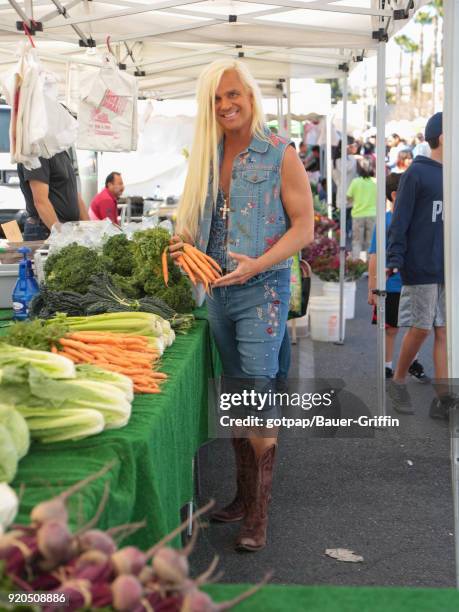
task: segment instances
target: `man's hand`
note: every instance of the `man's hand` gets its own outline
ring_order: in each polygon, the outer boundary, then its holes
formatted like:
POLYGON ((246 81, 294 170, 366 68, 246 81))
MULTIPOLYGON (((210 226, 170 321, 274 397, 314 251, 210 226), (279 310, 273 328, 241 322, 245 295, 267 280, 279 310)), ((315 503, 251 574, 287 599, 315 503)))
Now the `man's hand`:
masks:
POLYGON ((398 268, 386 268, 386 278, 388 278, 395 274, 396 274, 400 271, 399 270, 398 268))
POLYGON ((252 277, 261 272, 263 272, 257 259, 246 256, 246 255, 229 252, 229 255, 238 262, 237 268, 232 272, 215 281, 212 285, 212 287, 217 287, 233 285, 241 285, 247 282, 252 277))
POLYGON ((175 234, 171 239, 169 245, 169 254, 173 260, 177 260, 183 253, 184 244, 189 244, 193 245, 191 238, 186 235, 179 235, 175 234))

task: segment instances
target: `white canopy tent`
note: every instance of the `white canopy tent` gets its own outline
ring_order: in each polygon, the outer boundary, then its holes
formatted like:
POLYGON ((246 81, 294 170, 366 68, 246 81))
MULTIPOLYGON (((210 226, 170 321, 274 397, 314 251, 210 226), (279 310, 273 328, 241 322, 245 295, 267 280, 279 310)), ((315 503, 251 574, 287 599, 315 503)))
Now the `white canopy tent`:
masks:
MULTIPOLYGON (((192 95, 196 78, 204 66, 214 59, 225 57, 239 57, 248 64, 266 96, 281 97, 290 78, 343 78, 343 91, 347 92, 347 74, 357 62, 370 54, 378 54, 378 134, 384 134, 385 78, 385 41, 403 25, 426 0, 271 0, 68 0, 64 6, 61 0, 0 0, 0 63, 5 69, 15 62, 14 42, 23 38, 21 21, 32 31, 42 27, 34 36, 39 55, 61 78, 67 92, 73 87, 78 88, 78 78, 101 64, 100 53, 105 49, 107 34, 117 60, 126 70, 138 76, 140 90, 147 98, 182 98, 192 95)), ((448 351, 450 375, 459 378, 459 314, 456 307, 459 273, 453 262, 459 261, 459 211, 453 207, 453 195, 459 192, 459 163, 457 147, 452 144, 459 142, 459 117, 453 114, 453 101, 459 98, 459 70, 452 60, 459 56, 459 0, 445 0, 446 41, 444 54, 446 99, 444 123, 445 139, 445 248, 448 312, 448 351)), ((378 213, 377 217, 379 320, 384 322, 385 252, 385 211, 384 142, 378 137, 378 213)), ((453 434, 453 472, 458 582, 459 586, 459 503, 457 485, 459 451, 453 434)), ((378 395, 379 414, 385 413, 384 382, 384 328, 382 322, 379 328, 378 395)), ((341 194, 342 214, 346 213, 344 188, 341 194)), ((345 103, 343 113, 343 135, 347 132, 345 103)), ((343 158, 345 154, 345 139, 343 139, 343 158)))

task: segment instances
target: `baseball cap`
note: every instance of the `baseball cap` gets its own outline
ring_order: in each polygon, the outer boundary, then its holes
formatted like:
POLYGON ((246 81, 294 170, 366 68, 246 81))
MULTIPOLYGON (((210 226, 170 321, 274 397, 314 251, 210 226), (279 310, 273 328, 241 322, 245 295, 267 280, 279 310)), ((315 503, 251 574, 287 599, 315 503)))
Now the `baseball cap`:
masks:
POLYGON ((439 137, 443 133, 442 126, 442 112, 438 112, 431 116, 426 125, 425 130, 425 140, 431 140, 439 137))

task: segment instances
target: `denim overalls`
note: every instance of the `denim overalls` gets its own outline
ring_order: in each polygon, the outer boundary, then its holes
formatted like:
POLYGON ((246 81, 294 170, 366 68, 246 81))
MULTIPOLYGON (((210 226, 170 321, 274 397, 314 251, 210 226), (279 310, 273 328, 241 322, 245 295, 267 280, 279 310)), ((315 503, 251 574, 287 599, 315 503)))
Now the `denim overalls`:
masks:
MULTIPOLYGON (((237 156, 233 163, 230 191, 230 211, 223 225, 222 218, 223 197, 220 191, 217 203, 213 204, 211 178, 203 216, 199 227, 196 244, 201 250, 212 255, 228 273, 237 267, 237 262, 228 255, 229 250, 255 258, 260 256, 275 244, 290 226, 280 198, 281 165, 288 143, 266 130, 266 141, 254 136, 248 148, 237 156)), ((291 259, 276 264, 268 270, 251 278, 244 284, 212 289, 212 294, 207 300, 209 322, 218 347, 225 375, 229 377, 246 378, 274 379, 279 367, 278 354, 285 333, 289 304, 291 259)), ((223 153, 223 142, 219 148, 220 160, 223 153)))

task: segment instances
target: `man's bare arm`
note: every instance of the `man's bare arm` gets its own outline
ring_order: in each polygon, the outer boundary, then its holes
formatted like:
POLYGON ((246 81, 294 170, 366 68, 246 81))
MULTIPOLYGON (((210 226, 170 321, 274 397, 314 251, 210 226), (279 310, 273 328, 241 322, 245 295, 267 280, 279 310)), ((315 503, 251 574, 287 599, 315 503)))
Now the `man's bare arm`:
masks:
POLYGON ((35 207, 42 222, 50 229, 56 223, 58 223, 58 219, 52 204, 49 199, 49 184, 36 180, 30 180, 29 183, 32 193, 35 207))

